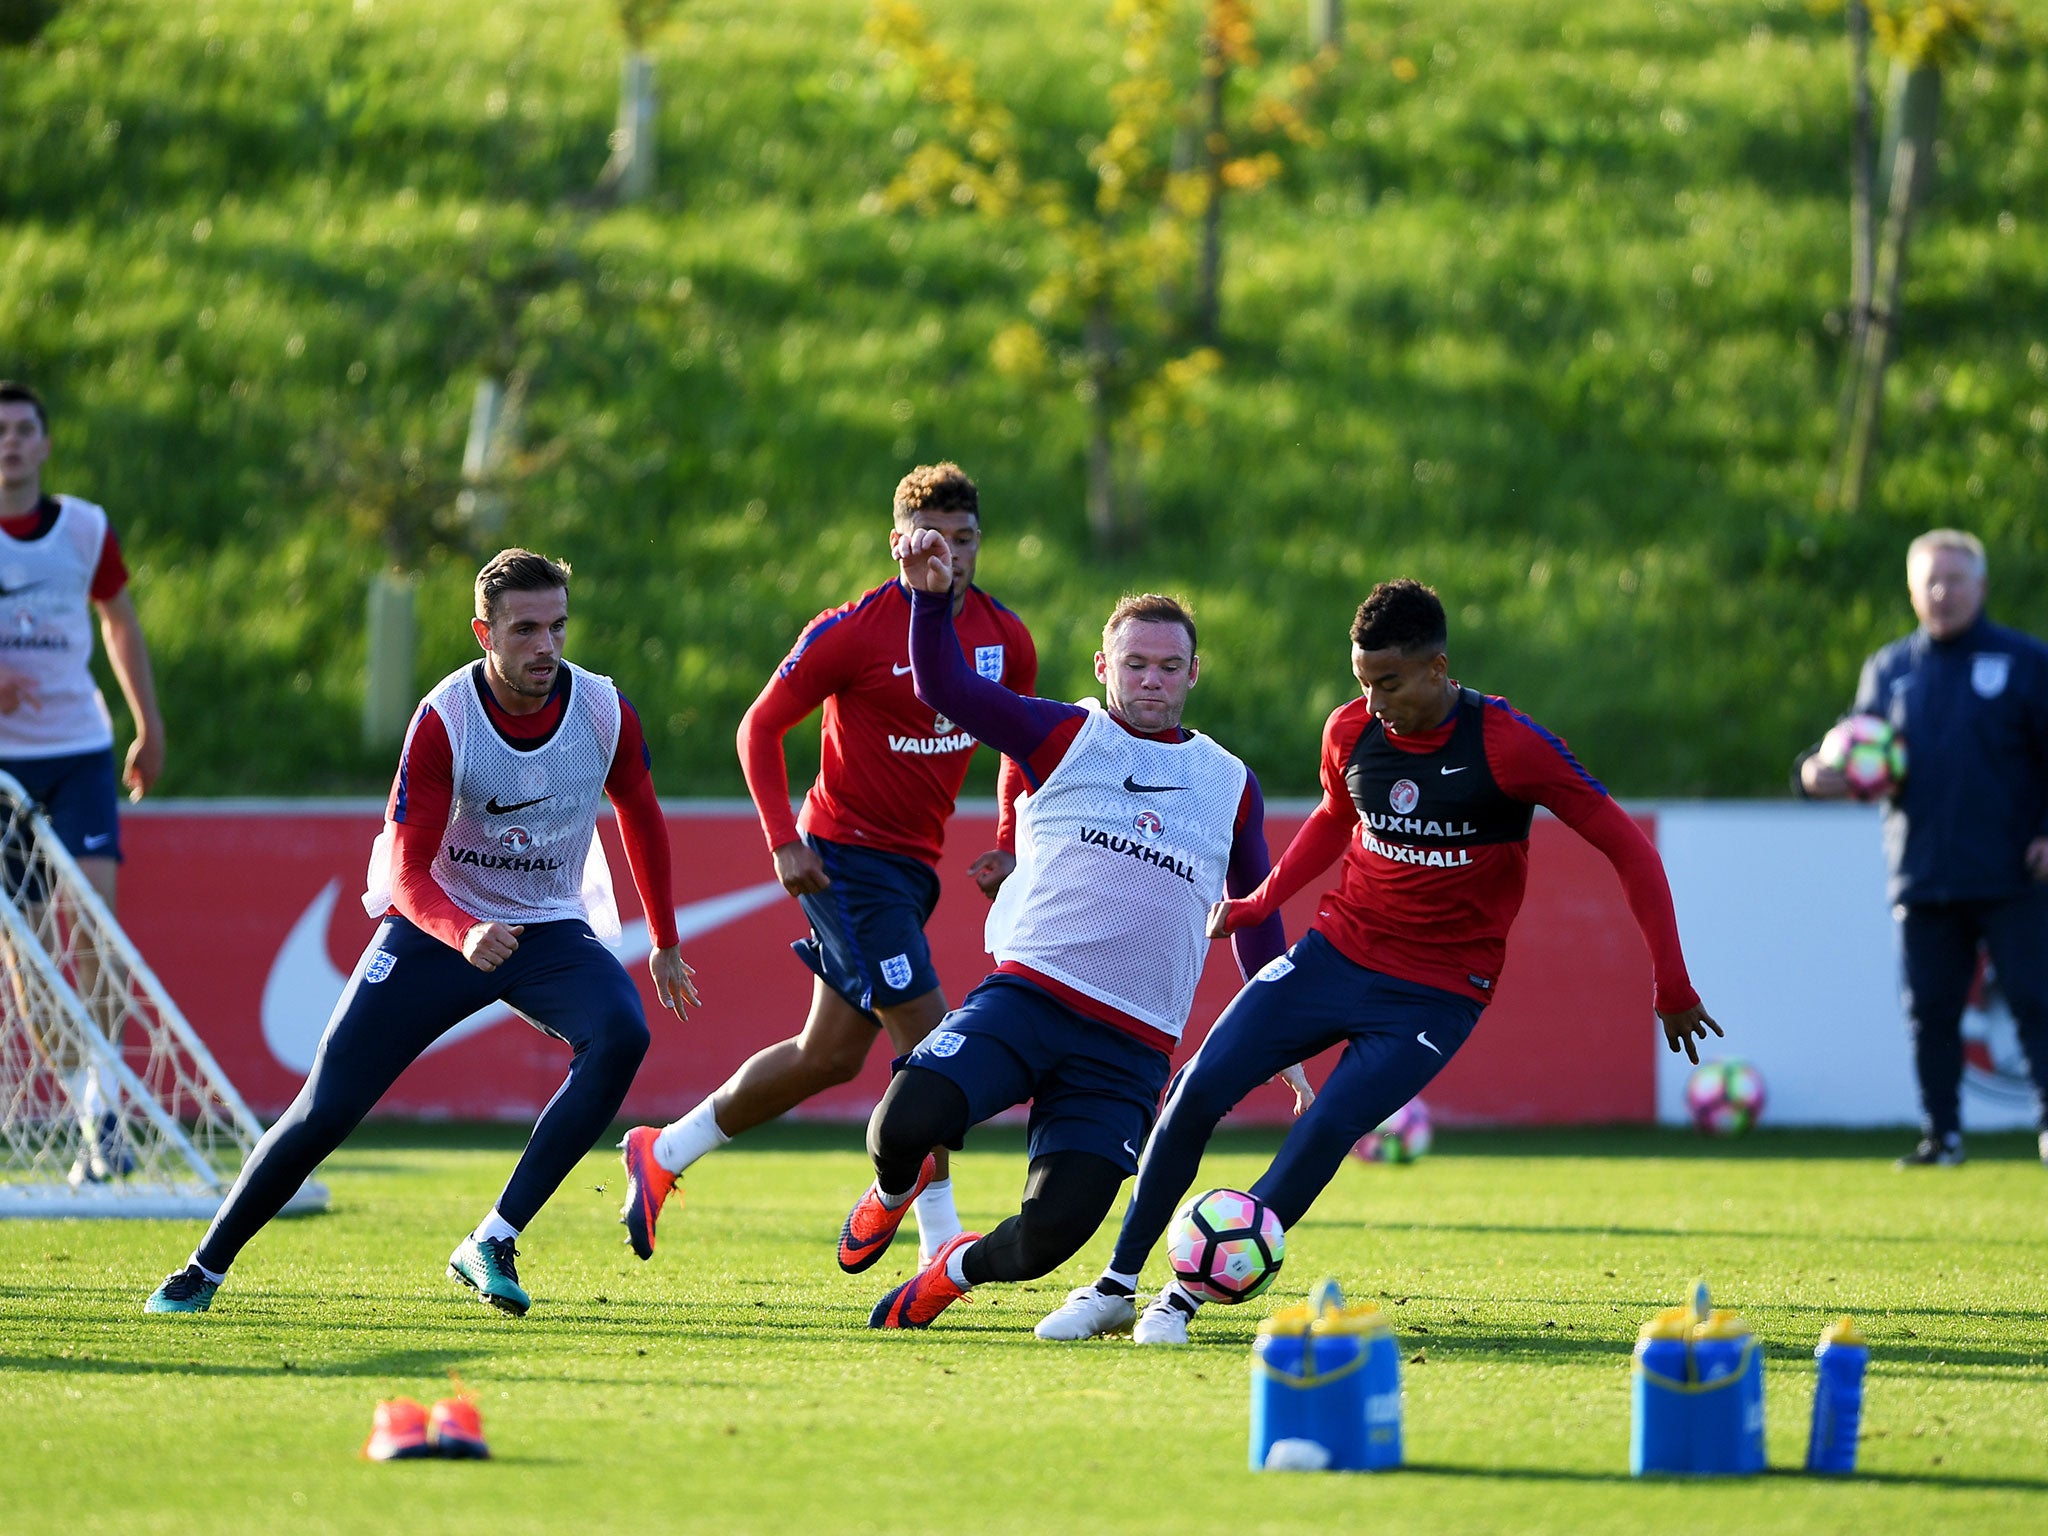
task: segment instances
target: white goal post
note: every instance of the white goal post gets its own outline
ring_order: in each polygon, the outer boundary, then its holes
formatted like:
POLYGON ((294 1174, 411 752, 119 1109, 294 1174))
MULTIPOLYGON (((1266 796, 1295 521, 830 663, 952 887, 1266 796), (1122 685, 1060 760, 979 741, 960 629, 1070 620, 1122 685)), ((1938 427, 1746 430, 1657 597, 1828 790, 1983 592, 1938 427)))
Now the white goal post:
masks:
MULTIPOLYGON (((263 1129, 17 780, 0 772, 0 1217, 212 1217, 263 1129)), ((310 1179, 285 1207, 287 1213, 326 1209, 327 1190, 310 1179)))

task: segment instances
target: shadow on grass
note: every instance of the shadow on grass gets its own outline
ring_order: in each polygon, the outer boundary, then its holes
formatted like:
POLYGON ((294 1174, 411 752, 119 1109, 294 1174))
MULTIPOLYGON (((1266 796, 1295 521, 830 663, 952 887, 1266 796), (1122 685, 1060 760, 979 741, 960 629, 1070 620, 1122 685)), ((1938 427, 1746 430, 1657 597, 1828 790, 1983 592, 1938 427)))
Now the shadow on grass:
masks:
MULTIPOLYGON (((1890 1472, 1860 1472, 1845 1476, 1814 1476, 1798 1468, 1767 1468, 1760 1476, 1771 1480, 1809 1482, 1830 1487, 1861 1484, 1997 1491, 2039 1492, 2048 1489, 2048 1479, 2011 1476, 1968 1476, 1890 1472)), ((1618 1484, 1640 1483, 1708 1487, 1719 1486, 1714 1479, 1663 1476, 1639 1478, 1624 1472, 1604 1472, 1564 1468, 1499 1468, 1436 1463, 1407 1462, 1402 1471, 1423 1475, 1541 1483, 1618 1484)))

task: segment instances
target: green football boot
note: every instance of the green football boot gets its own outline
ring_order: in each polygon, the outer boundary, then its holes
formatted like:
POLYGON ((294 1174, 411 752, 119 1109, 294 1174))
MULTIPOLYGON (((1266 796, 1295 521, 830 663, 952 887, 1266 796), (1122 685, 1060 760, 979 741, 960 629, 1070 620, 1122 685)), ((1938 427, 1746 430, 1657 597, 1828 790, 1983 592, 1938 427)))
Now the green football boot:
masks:
POLYGON ((515 1316, 522 1316, 530 1309, 531 1299, 517 1281, 515 1240, 508 1238, 486 1239, 479 1241, 473 1235, 465 1238, 451 1256, 448 1265, 448 1276, 474 1289, 481 1301, 515 1316))
POLYGON ((144 1307, 145 1314, 188 1314, 208 1311, 219 1284, 208 1279, 195 1263, 171 1275, 148 1297, 144 1307))

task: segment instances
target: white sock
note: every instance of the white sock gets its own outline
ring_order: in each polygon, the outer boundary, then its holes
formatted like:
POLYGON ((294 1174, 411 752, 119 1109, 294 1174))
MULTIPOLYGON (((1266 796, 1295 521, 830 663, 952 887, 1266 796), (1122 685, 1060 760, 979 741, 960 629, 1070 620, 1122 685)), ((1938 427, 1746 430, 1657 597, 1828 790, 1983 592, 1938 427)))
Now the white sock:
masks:
POLYGON ((480 1243, 486 1240, 516 1238, 521 1231, 505 1220, 494 1207, 486 1217, 470 1235, 480 1243))
POLYGON ((964 1292, 972 1288, 964 1273, 964 1256, 975 1244, 968 1243, 957 1246, 948 1257, 946 1263, 946 1272, 949 1279, 964 1292))
POLYGON ((954 1203, 950 1178, 932 1181, 915 1201, 915 1213, 919 1230, 920 1257, 927 1263, 944 1243, 960 1233, 963 1228, 954 1203))
POLYGON ((96 1126, 102 1116, 113 1108, 113 1103, 98 1067, 94 1065, 84 1069, 82 1089, 79 1098, 82 1115, 92 1124, 96 1126))
POLYGON ((188 1261, 188 1267, 196 1267, 208 1281, 216 1285, 223 1283, 226 1277, 225 1272, 213 1272, 200 1263, 196 1249, 188 1261))
POLYGON ((1098 1290, 1104 1289, 1103 1282, 1110 1282, 1122 1288, 1122 1293, 1126 1295, 1136 1295, 1140 1278, 1138 1273, 1125 1273, 1106 1269, 1097 1285, 1098 1290))
POLYGON ((664 1169, 679 1174, 704 1155, 727 1143, 731 1138, 719 1128, 713 1110, 713 1099, 709 1096, 686 1115, 666 1126, 654 1142, 654 1156, 664 1169))
POLYGON ((1160 1300, 1171 1300, 1182 1308, 1191 1317, 1203 1303, 1201 1299, 1189 1291, 1176 1280, 1168 1283, 1160 1293, 1160 1300))

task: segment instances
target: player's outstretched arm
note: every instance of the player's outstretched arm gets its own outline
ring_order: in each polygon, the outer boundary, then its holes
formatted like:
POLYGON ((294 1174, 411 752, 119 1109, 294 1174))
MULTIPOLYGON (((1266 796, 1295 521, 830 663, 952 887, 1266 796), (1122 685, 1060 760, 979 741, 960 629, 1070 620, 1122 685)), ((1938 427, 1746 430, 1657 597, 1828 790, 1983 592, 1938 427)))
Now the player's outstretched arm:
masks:
POLYGON ((917 697, 981 741, 1021 763, 1031 763, 1056 728, 1085 714, 1079 706, 1016 694, 1000 683, 980 676, 963 656, 954 625, 950 592, 951 555, 944 539, 935 530, 919 529, 908 535, 892 533, 892 548, 912 589, 910 658, 917 697))

